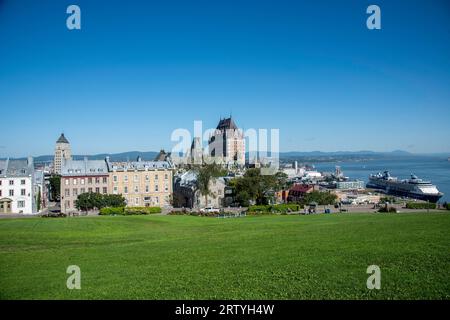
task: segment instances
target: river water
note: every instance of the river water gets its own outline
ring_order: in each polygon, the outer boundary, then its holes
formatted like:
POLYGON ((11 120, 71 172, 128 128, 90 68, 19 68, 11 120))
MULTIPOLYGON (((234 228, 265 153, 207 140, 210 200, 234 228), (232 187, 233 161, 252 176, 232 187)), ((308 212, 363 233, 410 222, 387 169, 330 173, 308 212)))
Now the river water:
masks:
POLYGON ((430 180, 444 195, 439 202, 450 201, 450 161, 443 157, 419 156, 406 157, 391 159, 382 159, 358 161, 327 162, 317 163, 312 163, 318 171, 334 172, 336 165, 340 166, 345 176, 354 179, 362 180, 367 182, 370 174, 381 172, 386 170, 390 171, 391 175, 400 179, 408 179, 412 173, 425 180, 430 180))

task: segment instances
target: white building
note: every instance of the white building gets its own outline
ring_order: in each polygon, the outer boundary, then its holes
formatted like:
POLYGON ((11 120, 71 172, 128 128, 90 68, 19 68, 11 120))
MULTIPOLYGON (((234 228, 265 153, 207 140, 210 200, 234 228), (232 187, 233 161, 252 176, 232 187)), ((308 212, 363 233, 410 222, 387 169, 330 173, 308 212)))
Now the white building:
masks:
POLYGON ((31 157, 26 160, 0 160, 0 214, 33 214, 37 212, 37 204, 38 192, 35 190, 43 189, 35 183, 35 173, 33 161, 31 157))

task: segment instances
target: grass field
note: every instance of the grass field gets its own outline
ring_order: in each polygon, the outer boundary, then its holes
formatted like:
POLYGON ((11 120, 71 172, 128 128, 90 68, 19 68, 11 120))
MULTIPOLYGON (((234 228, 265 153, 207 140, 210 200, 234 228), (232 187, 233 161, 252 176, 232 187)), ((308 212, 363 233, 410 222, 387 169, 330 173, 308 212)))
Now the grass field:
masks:
POLYGON ((267 216, 225 219, 184 216, 130 216, 51 219, 37 218, 0 220, 0 299, 389 299, 450 298, 450 214, 445 213, 417 214, 357 214, 294 216, 267 216), (82 275, 81 290, 67 290, 66 285, 68 265, 79 265, 82 275), (373 264, 381 267, 381 290, 366 289, 367 267, 373 264))

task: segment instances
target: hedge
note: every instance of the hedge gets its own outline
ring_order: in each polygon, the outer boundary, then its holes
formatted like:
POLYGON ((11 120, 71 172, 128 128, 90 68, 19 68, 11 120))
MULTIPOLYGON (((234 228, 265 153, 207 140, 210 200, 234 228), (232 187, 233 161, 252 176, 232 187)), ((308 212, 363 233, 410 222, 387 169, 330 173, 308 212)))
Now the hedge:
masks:
POLYGON ((297 204, 280 204, 276 205, 258 205, 250 206, 248 209, 248 213, 251 214, 263 214, 280 213, 284 213, 296 211, 300 211, 301 210, 301 206, 297 204))
POLYGON ((447 203, 446 206, 447 210, 450 210, 450 203, 447 203))
POLYGON ((118 207, 116 208, 112 207, 108 207, 106 208, 102 208, 100 211, 100 215, 141 215, 154 214, 161 213, 162 211, 160 207, 118 207))
POLYGON ((107 207, 100 209, 100 215, 123 215, 124 213, 124 207, 107 207))
POLYGON ((406 208, 409 209, 436 209, 436 203, 417 202, 416 202, 409 202, 406 204, 406 208))

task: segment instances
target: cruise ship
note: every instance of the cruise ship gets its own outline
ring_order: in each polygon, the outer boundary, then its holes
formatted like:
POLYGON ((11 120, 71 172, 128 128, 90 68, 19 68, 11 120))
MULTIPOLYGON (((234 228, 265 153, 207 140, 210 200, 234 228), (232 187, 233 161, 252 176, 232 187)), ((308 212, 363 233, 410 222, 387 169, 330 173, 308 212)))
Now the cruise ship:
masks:
POLYGON ((435 203, 444 195, 429 181, 425 181, 412 174, 410 179, 400 180, 390 175, 389 171, 385 171, 384 173, 373 174, 369 176, 369 181, 367 184, 367 188, 371 188, 383 190, 388 194, 413 198, 432 202, 435 203))

